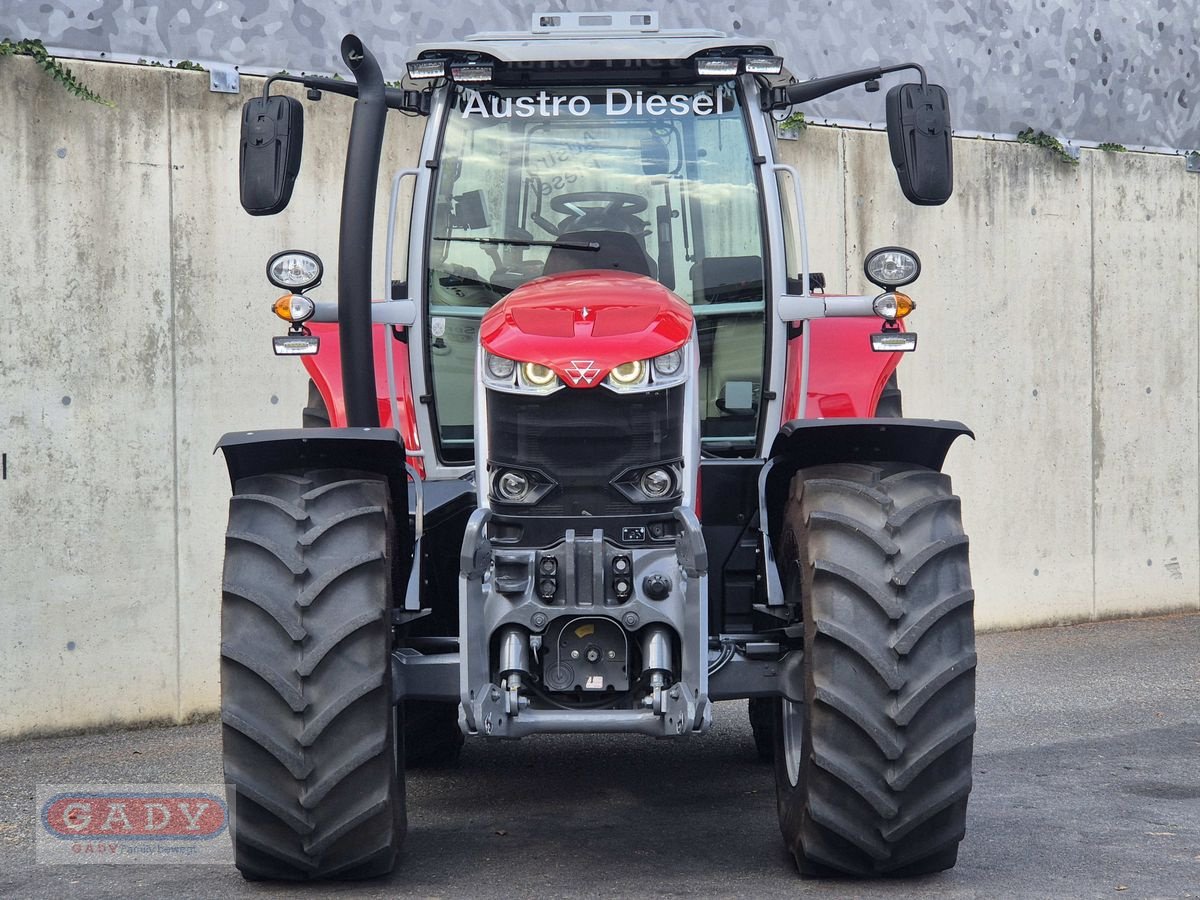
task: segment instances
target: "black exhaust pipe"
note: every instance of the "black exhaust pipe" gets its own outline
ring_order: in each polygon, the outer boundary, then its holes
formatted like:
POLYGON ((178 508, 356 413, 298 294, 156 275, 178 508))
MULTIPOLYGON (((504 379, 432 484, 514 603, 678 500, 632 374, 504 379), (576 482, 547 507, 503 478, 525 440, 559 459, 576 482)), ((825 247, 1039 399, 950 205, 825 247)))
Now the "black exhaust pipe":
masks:
POLYGON ((372 244, 377 183, 386 118, 385 85, 376 59, 356 35, 346 35, 341 42, 342 57, 357 82, 358 94, 354 105, 347 152, 342 201, 339 250, 338 317, 342 375, 347 425, 359 427, 378 427, 380 422, 376 396, 372 333, 370 281, 372 266, 372 244))

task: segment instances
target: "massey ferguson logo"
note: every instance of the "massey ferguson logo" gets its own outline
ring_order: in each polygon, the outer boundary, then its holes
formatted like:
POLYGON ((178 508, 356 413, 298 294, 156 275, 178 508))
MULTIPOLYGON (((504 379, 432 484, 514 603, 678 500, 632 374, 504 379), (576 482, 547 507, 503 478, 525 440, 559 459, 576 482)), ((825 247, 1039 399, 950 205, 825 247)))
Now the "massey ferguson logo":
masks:
POLYGON ((599 369, 595 367, 594 360, 581 361, 579 360, 572 360, 570 366, 566 368, 566 372, 576 386, 583 382, 590 386, 599 373, 599 369))

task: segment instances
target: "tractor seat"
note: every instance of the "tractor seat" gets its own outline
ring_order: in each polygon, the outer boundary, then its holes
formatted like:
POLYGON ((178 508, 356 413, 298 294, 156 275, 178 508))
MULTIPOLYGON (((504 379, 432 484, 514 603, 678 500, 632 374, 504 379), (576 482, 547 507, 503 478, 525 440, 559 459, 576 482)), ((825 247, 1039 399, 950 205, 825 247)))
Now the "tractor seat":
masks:
POLYGON ((590 269, 611 269, 654 277, 653 264, 635 237, 626 232, 614 231, 576 231, 559 234, 556 240, 565 242, 585 244, 591 242, 599 244, 599 249, 594 251, 559 247, 552 247, 548 253, 542 275, 546 275, 590 269))

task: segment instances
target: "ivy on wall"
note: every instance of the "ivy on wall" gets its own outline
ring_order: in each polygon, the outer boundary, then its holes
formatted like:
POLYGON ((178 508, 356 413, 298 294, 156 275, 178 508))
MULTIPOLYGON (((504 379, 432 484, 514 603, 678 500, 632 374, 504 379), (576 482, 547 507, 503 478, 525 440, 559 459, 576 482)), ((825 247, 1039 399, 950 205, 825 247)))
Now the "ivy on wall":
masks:
POLYGON ((15 41, 5 37, 0 43, 0 58, 8 56, 27 56, 32 58, 40 69, 74 96, 111 108, 115 107, 115 103, 99 96, 78 80, 70 70, 49 54, 40 40, 26 39, 15 41))

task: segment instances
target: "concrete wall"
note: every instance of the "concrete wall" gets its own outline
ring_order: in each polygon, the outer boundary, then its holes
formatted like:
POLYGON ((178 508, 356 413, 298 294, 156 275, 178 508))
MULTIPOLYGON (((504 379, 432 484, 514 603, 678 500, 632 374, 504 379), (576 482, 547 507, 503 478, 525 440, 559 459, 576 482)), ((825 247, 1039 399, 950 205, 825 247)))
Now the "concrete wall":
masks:
MULTIPOLYGON (((319 251, 336 280, 336 216, 349 104, 334 97, 306 108, 306 155, 292 206, 278 218, 252 219, 237 204, 236 149, 241 98, 211 93, 204 73, 81 63, 72 67, 97 92, 118 102, 113 111, 73 99, 22 59, 0 59, 0 250, 7 269, 0 281, 0 447, 8 467, 0 494, 0 735, 156 719, 179 720, 216 707, 221 537, 229 483, 212 445, 228 429, 297 425, 307 383, 300 364, 272 357, 268 338, 279 331, 268 309, 276 294, 261 275, 266 257, 279 247, 302 246, 319 251)), ((915 287, 920 348, 900 370, 908 414, 966 420, 979 440, 959 442, 948 460, 971 535, 980 627, 1001 628, 1200 607, 1200 522, 1197 448, 1200 182, 1176 157, 1085 152, 1080 166, 1068 168, 1029 146, 961 140, 956 144, 957 194, 941 209, 912 208, 900 197, 880 133, 811 129, 783 151, 805 174, 814 263, 836 288, 862 289, 860 258, 871 247, 900 242, 921 252, 927 269, 915 287)), ((388 163, 397 168, 412 157, 420 125, 406 120, 389 138, 388 163)))

